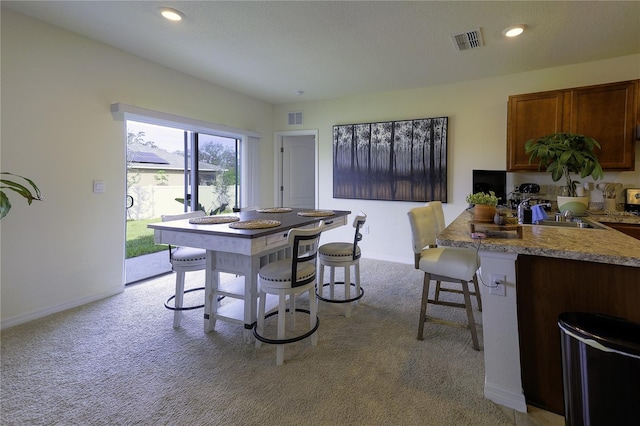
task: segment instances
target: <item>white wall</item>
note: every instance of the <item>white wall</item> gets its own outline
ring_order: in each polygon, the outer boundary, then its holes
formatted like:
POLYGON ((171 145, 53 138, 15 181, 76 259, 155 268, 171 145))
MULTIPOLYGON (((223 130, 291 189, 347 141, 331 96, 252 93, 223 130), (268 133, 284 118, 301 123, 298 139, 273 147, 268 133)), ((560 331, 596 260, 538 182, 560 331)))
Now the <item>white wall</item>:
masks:
POLYGON ((8 216, 1 220, 1 312, 2 328, 94 300, 122 291, 125 230, 125 124, 113 118, 109 109, 112 103, 122 103, 262 133, 261 158, 269 159, 260 169, 264 204, 272 204, 273 159, 273 106, 227 90, 127 54, 121 51, 2 8, 1 20, 1 146, 2 150, 1 169, 31 177, 44 193, 44 201, 27 206, 22 198, 9 194, 13 207, 8 216), (105 182, 105 193, 92 194, 92 182, 96 178, 105 182))
MULTIPOLYGON (((448 224, 466 207, 465 197, 471 191, 472 169, 506 169, 507 100, 510 95, 635 79, 640 78, 640 54, 614 59, 461 83, 315 102, 302 102, 277 106, 275 110, 276 130, 283 131, 302 128, 319 130, 320 182, 320 207, 356 211, 360 209, 368 214, 367 224, 371 233, 364 236, 362 243, 363 256, 367 257, 412 263, 409 226, 405 212, 421 203, 333 199, 331 158, 332 154, 332 125, 443 116, 449 116, 448 165, 448 203, 444 206, 448 224), (304 111, 304 126, 287 126, 287 112, 304 111)), ((620 182, 628 186, 640 186, 640 148, 636 148, 636 172, 606 173, 604 181, 620 182)), ((551 179, 544 173, 508 174, 508 181, 551 183, 551 179)), ((328 232, 327 237, 334 240, 348 238, 351 232, 345 228, 328 232)))

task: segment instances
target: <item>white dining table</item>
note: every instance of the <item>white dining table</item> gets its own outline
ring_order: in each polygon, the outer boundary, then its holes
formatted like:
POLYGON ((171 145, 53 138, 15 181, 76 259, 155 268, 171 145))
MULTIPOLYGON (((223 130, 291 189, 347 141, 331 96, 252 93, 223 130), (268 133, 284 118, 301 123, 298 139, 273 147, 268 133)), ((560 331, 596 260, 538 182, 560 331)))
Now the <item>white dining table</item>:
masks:
POLYGON ((350 211, 269 208, 234 213, 223 216, 237 216, 240 222, 253 221, 276 221, 281 223, 277 226, 259 229, 234 229, 229 225, 236 222, 213 224, 195 224, 186 219, 148 224, 154 231, 154 239, 157 244, 166 244, 206 249, 205 295, 204 308, 204 333, 214 331, 217 320, 240 324, 244 326, 244 339, 248 344, 253 341, 252 329, 257 317, 258 280, 257 275, 260 268, 270 262, 290 257, 290 251, 287 241, 287 233, 291 228, 312 227, 322 219, 325 224, 323 232, 345 225, 350 211), (220 273, 235 274, 237 279, 220 281, 220 273), (219 305, 218 300, 221 296, 230 299, 219 305))

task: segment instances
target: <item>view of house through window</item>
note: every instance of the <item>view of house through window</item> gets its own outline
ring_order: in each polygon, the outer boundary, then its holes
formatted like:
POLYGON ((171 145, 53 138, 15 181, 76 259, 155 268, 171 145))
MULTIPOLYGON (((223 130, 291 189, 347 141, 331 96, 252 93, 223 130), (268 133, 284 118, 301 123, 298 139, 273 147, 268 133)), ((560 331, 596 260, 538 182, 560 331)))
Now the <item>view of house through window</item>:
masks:
MULTIPOLYGON (((128 259, 168 249, 166 246, 156 245, 153 240, 153 231, 147 228, 147 224, 160 221, 161 215, 204 209, 207 215, 227 213, 239 207, 239 165, 240 140, 232 138, 200 133, 127 120, 127 217, 126 258, 128 259)), ((130 275, 140 279, 167 271, 150 272, 141 278, 127 270, 127 283, 131 282, 130 275)))

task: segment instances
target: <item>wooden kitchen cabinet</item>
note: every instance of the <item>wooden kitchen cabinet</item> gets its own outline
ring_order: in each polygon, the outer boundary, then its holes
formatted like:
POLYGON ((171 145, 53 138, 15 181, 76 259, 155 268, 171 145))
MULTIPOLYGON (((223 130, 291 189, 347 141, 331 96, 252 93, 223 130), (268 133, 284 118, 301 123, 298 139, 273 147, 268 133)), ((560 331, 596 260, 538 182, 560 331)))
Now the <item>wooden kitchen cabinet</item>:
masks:
POLYGON ((623 223, 606 223, 604 224, 616 230, 626 234, 640 240, 640 225, 631 224, 623 223))
POLYGON ((537 170, 537 163, 529 164, 529 155, 525 153, 525 144, 528 140, 540 137, 544 135, 561 131, 562 127, 564 101, 564 91, 553 91, 513 96, 509 97, 508 117, 507 171, 537 170))
POLYGON ((524 152, 524 145, 528 140, 559 131, 565 131, 587 135, 597 140, 601 146, 601 150, 596 150, 600 162, 604 170, 634 170, 635 164, 634 144, 636 133, 636 126, 640 123, 639 102, 639 80, 621 82, 554 91, 509 96, 507 131, 507 171, 538 171, 537 164, 529 165, 529 157, 524 152))

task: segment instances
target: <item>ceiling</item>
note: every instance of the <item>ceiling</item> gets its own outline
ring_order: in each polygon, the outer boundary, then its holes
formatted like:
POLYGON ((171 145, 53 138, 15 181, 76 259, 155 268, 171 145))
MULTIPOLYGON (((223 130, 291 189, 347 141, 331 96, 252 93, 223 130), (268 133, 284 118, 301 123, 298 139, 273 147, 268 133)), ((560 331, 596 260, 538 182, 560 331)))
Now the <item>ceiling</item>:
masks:
POLYGON ((640 53, 640 1, 468 1, 387 1, 256 1, 3 1, 2 6, 50 23, 193 76, 273 104, 326 99, 466 81, 640 53), (464 51, 455 48, 450 35, 479 29, 484 41, 483 47, 464 51), (162 6, 174 7, 184 13, 185 17, 180 23, 166 21, 157 11, 162 6), (518 38, 508 39, 501 34, 505 27, 524 22, 528 30, 518 38))

